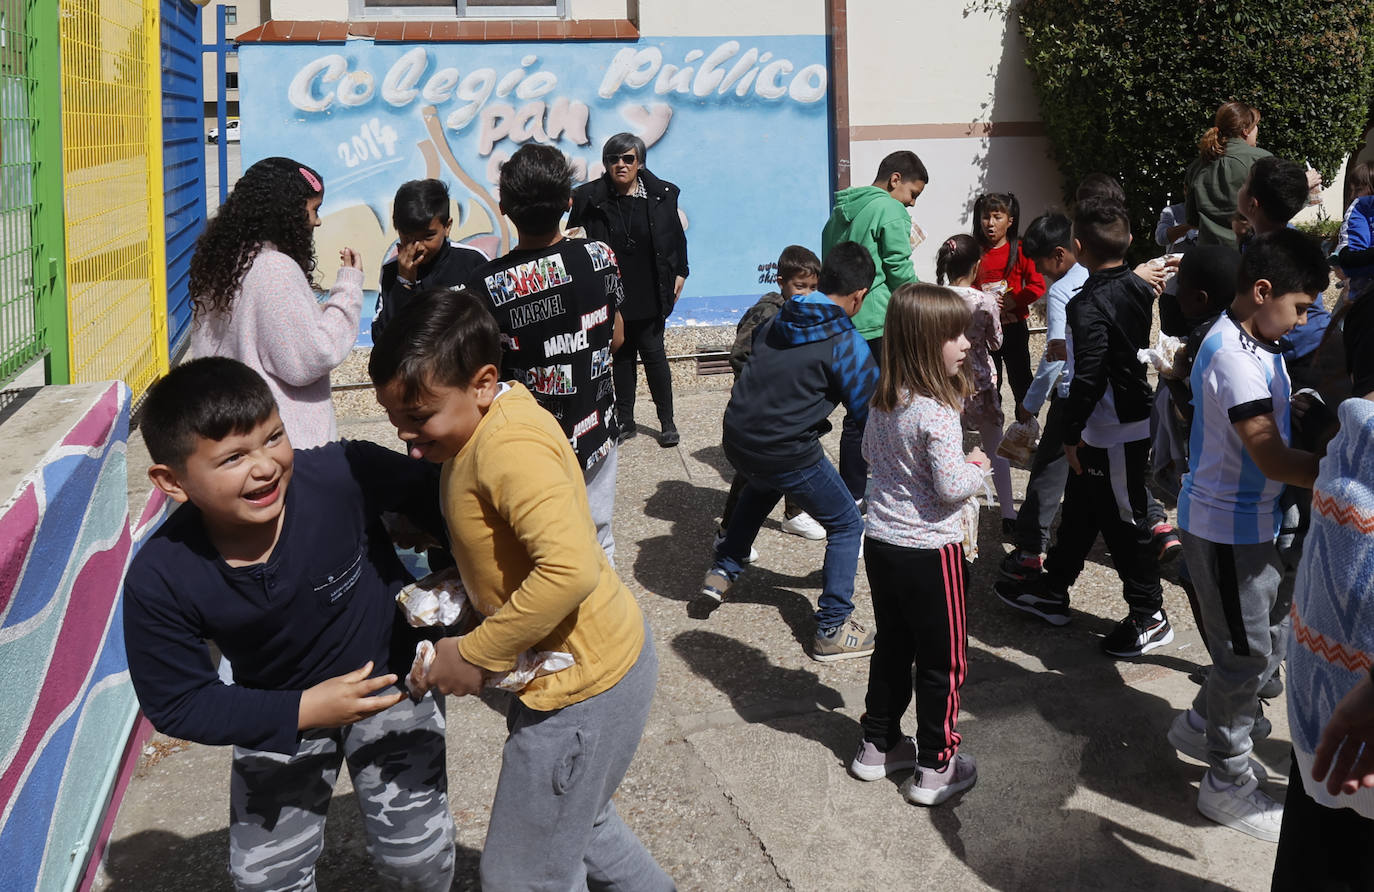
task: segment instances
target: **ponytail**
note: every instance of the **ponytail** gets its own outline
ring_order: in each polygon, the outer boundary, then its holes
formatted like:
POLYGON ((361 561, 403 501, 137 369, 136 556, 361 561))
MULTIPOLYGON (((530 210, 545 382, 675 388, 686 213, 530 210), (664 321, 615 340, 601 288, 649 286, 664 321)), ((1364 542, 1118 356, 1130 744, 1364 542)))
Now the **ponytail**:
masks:
POLYGON ((1214 126, 1206 131, 1198 144, 1199 154, 1203 160, 1208 162, 1216 160, 1224 155, 1227 138, 1220 135, 1219 128, 1214 126))
POLYGON ((1258 124, 1260 117, 1258 110, 1246 103, 1234 100, 1222 104, 1217 110, 1213 127, 1206 131, 1198 144, 1200 157, 1205 161, 1213 161, 1225 154, 1227 142, 1230 138, 1243 138, 1246 133, 1258 124))
POLYGON ((967 234, 958 234, 947 239, 938 250, 936 261, 937 284, 944 285, 949 281, 966 277, 981 258, 982 250, 977 240, 967 234))

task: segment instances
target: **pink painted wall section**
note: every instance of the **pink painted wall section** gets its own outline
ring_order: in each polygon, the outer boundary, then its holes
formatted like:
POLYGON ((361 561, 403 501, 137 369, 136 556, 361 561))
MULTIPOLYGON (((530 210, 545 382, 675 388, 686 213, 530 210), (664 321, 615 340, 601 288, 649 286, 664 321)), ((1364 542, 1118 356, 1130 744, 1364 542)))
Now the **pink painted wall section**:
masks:
MULTIPOLYGON (((69 889, 83 882, 92 853, 100 851, 110 820, 138 751, 137 704, 129 679, 122 634, 122 579, 138 540, 130 522, 126 456, 129 427, 129 391, 121 382, 44 388, 0 425, 0 448, 33 461, 0 506, 0 851, 5 852, 4 889, 69 889)), ((154 529, 166 510, 155 500, 138 505, 138 536, 154 529)))

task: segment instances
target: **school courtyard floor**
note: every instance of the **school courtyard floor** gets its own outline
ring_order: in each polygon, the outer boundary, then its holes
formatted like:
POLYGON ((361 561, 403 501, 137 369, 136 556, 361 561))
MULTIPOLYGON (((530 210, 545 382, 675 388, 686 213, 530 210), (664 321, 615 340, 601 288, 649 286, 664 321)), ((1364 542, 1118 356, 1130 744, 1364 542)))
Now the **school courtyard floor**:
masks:
MULTIPOLYGON (((1022 890, 1267 890, 1275 848, 1201 818, 1194 803, 1202 767, 1177 755, 1164 738, 1170 721, 1197 691, 1194 672, 1206 660, 1181 588, 1166 581, 1166 603, 1177 630, 1173 643, 1135 661, 1109 661, 1097 641, 1124 612, 1118 581, 1099 549, 1075 589, 1073 623, 1057 630, 1003 606, 991 591, 1002 553, 995 509, 984 509, 983 552, 973 569, 968 602, 969 668, 960 724, 965 750, 978 758, 979 784, 962 796, 934 810, 908 805, 897 792, 901 776, 873 783, 856 782, 845 770, 856 749, 868 668, 866 659, 821 665, 807 657, 824 545, 781 533, 777 511, 756 542, 761 558, 709 619, 692 618, 687 607, 707 568, 711 537, 731 472, 718 445, 728 377, 717 385, 677 391, 681 447, 661 450, 649 429, 621 448, 616 519, 617 567, 649 618, 662 665, 657 695, 636 759, 617 796, 617 808, 683 890, 1017 889, 1022 890)), ((125 798, 97 890, 226 890, 229 750, 182 743, 155 736, 125 798)), ((476 874, 504 738, 504 699, 492 696, 448 701, 449 796, 458 827, 458 890, 478 889, 476 874)), ((378 889, 346 778, 332 803, 318 886, 326 890, 378 889)), ((1287 781, 1289 741, 1284 705, 1278 700, 1269 707, 1275 733, 1255 750, 1270 773, 1269 792, 1282 799, 1287 781)), ((362 397, 341 404, 344 435, 395 445, 394 433, 362 397)), ((861 568, 855 597, 859 619, 872 621, 867 583, 861 568)), ((835 433, 826 446, 837 457, 835 433)))

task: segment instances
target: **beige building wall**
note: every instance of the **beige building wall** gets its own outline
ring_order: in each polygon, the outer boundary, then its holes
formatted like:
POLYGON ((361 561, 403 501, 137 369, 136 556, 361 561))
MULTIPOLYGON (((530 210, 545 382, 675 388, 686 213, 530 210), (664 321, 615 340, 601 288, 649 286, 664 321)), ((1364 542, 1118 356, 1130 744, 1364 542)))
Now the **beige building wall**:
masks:
POLYGON ((850 180, 855 186, 871 184, 881 158, 893 151, 908 149, 919 154, 932 179, 911 212, 926 238, 912 254, 920 278, 933 281, 935 254, 944 238, 970 230, 972 205, 979 194, 988 191, 1014 192, 1021 204, 1022 230, 1034 216, 1061 202, 1061 178, 1050 156, 1024 59, 1024 44, 1013 21, 1005 14, 971 12, 965 16, 963 3, 905 3, 888 1, 847 4, 850 180))
MULTIPOLYGON (((269 0, 211 0, 202 9, 201 15, 202 31, 202 43, 211 44, 216 38, 217 7, 224 6, 232 8, 237 22, 226 24, 226 39, 231 40, 241 34, 257 27, 267 20, 269 9, 269 0)), ((216 70, 214 55, 206 55, 203 59, 204 87, 203 99, 207 103, 214 103, 217 97, 215 80, 216 70)), ((238 57, 230 54, 226 59, 226 72, 238 73, 238 57)), ((237 103, 239 98, 237 88, 227 89, 226 96, 228 102, 237 103)), ((207 123, 207 128, 215 125, 207 123)))

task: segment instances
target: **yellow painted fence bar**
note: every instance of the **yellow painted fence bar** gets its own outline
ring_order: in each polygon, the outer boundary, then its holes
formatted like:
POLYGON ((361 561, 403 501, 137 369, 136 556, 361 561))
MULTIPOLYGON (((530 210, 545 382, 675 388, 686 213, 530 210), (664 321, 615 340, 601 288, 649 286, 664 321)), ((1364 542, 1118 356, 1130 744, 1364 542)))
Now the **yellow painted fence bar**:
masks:
POLYGON ((71 381, 125 380, 137 398, 168 368, 166 325, 166 278, 162 169, 159 9, 157 0, 60 0, 65 229, 71 381))

